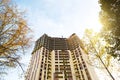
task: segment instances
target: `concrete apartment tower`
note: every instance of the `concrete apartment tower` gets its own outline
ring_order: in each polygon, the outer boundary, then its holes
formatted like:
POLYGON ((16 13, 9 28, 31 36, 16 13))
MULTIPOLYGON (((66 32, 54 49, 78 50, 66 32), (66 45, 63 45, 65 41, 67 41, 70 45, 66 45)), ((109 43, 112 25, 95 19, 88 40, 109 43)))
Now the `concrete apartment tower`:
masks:
POLYGON ((88 58, 86 53, 84 52, 82 43, 76 34, 74 33, 68 38, 67 38, 49 37, 49 36, 45 34, 39 38, 36 42, 35 48, 34 49, 32 53, 32 56, 30 64, 25 77, 25 80, 98 80, 96 75, 92 66, 88 64, 88 58))

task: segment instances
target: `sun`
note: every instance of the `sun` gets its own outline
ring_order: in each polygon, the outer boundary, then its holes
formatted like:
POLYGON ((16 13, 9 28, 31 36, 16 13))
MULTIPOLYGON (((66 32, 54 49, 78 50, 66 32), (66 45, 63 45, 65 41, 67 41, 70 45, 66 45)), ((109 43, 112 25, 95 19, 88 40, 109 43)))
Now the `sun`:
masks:
POLYGON ((92 19, 87 22, 86 30, 87 29, 91 29, 95 32, 100 32, 100 31, 102 27, 102 25, 98 19, 99 18, 95 19, 92 19))

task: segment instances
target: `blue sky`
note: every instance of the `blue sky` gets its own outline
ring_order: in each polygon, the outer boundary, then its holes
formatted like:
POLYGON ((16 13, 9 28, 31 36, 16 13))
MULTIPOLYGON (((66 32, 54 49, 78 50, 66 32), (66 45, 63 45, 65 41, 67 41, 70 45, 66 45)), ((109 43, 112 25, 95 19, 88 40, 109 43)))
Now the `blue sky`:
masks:
MULTIPOLYGON (((34 40, 37 40, 41 35, 45 33, 51 36, 65 37, 69 37, 72 33, 76 33, 79 37, 82 37, 85 29, 88 28, 92 28, 96 31, 98 31, 100 29, 100 25, 98 21, 98 17, 100 9, 98 2, 98 0, 12 0, 15 1, 18 6, 19 9, 22 10, 26 10, 26 18, 28 21, 28 26, 32 29, 33 33, 32 33, 34 36, 34 40)), ((20 78, 20 76, 21 70, 17 68, 18 69, 13 69, 10 71, 9 72, 8 76, 6 80, 23 80, 23 78, 20 78)), ((23 60, 22 58, 23 63, 28 64, 30 58, 31 52, 29 52, 24 56, 23 55, 23 60)), ((31 51, 33 49, 29 50, 31 51)))
POLYGON ((100 9, 99 5, 97 0, 15 0, 19 7, 26 10, 27 12, 27 18, 29 27, 33 30, 33 33, 35 37, 35 40, 43 34, 46 33, 50 35, 51 36, 58 36, 69 37, 72 33, 76 33, 80 36, 82 36, 85 28, 92 28, 99 29, 100 26, 97 21, 98 21, 98 17, 100 9))

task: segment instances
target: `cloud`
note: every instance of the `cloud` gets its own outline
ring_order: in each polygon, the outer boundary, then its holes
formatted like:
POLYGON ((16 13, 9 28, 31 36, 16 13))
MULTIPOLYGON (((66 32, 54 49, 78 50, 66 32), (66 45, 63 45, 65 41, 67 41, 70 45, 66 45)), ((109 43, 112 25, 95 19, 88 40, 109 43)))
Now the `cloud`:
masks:
POLYGON ((99 9, 99 5, 97 4, 97 0, 90 0, 92 1, 86 0, 53 0, 41 0, 29 1, 29 3, 28 4, 28 0, 24 1, 25 0, 19 0, 21 1, 16 1, 20 3, 21 7, 26 8, 27 10, 27 15, 28 19, 29 27, 33 30, 35 38, 36 39, 42 35, 42 34, 46 33, 51 36, 57 36, 62 35, 66 37, 67 37, 73 33, 77 33, 80 36, 82 36, 85 28, 87 28, 91 26, 96 26, 92 24, 94 24, 94 21, 97 21, 99 9))
POLYGON ((88 26, 92 25, 91 24, 89 25, 89 21, 91 21, 98 16, 98 12, 99 8, 97 4, 92 2, 88 0, 81 1, 83 0, 52 0, 35 0, 37 1, 36 5, 34 4, 33 4, 34 6, 30 8, 29 9, 29 16, 28 14, 30 21, 30 25, 34 32, 36 38, 40 37, 43 33, 47 33, 48 35, 57 36, 62 35, 66 37, 67 36, 71 35, 73 33, 78 33, 80 37, 82 33, 83 34, 85 27, 88 26))

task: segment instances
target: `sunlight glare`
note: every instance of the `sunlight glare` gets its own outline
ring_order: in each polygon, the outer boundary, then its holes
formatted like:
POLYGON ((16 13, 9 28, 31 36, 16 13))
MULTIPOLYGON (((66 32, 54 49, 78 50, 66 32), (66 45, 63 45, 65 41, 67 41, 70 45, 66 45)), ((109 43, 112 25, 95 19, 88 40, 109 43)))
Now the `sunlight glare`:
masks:
POLYGON ((94 19, 92 20, 87 23, 89 25, 85 28, 87 29, 91 29, 96 32, 100 32, 100 31, 102 27, 102 26, 99 20, 98 19, 94 19))

